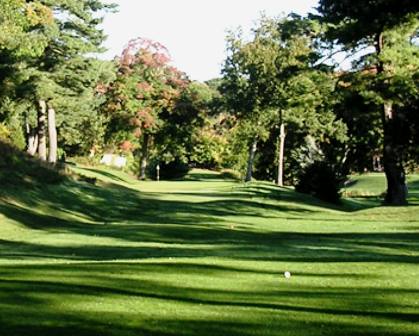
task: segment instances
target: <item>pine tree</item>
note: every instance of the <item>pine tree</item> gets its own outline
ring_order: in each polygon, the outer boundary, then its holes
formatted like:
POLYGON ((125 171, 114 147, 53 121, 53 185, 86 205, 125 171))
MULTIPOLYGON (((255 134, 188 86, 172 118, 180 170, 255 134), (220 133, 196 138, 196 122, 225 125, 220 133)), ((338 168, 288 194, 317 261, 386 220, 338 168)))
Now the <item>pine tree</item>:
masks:
POLYGON ((321 0, 318 9, 322 16, 321 20, 329 26, 326 36, 333 46, 340 46, 342 50, 356 57, 358 51, 364 50, 368 47, 372 48, 372 52, 360 56, 354 64, 354 68, 360 75, 359 82, 363 84, 360 88, 361 94, 381 108, 381 119, 383 134, 383 150, 384 168, 387 180, 387 191, 384 204, 391 205, 403 205, 407 203, 407 192, 404 167, 404 144, 400 141, 405 117, 403 112, 405 103, 418 93, 416 77, 419 66, 417 56, 419 51, 414 39, 419 30, 419 2, 415 0, 405 0, 397 2, 390 0, 357 1, 341 0, 321 0))
POLYGON ((49 161, 55 164, 57 146, 55 134, 55 112, 59 116, 58 120, 62 123, 66 119, 83 119, 90 113, 93 90, 97 85, 101 74, 95 63, 100 62, 88 55, 103 51, 100 46, 105 37, 103 32, 96 27, 102 22, 102 18, 97 18, 96 12, 113 9, 116 5, 107 5, 95 0, 84 0, 80 1, 68 0, 52 0, 50 1, 42 1, 42 5, 52 10, 54 14, 54 25, 40 24, 36 26, 37 30, 42 32, 47 41, 46 47, 40 57, 26 57, 23 72, 26 77, 20 88, 20 93, 25 97, 32 100, 39 106, 38 113, 38 139, 41 159, 47 159, 43 147, 46 142, 46 132, 43 126, 47 111, 51 117, 48 126, 50 130, 49 149, 49 161))

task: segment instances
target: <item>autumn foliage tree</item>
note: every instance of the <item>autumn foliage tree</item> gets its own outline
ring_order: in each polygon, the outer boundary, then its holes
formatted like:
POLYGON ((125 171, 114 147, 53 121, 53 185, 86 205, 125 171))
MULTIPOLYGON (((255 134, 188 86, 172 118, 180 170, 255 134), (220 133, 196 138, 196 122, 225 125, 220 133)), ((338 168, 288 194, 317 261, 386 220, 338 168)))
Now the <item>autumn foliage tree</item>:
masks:
POLYGON ((171 59, 167 49, 159 43, 143 38, 138 38, 130 41, 124 49, 121 56, 115 58, 117 65, 117 78, 108 89, 107 95, 108 99, 104 109, 110 117, 113 129, 117 128, 132 131, 135 137, 142 140, 139 178, 144 180, 150 143, 157 132, 162 131, 164 124, 162 117, 163 113, 171 114, 175 111, 177 103, 190 83, 185 74, 171 65, 171 59))

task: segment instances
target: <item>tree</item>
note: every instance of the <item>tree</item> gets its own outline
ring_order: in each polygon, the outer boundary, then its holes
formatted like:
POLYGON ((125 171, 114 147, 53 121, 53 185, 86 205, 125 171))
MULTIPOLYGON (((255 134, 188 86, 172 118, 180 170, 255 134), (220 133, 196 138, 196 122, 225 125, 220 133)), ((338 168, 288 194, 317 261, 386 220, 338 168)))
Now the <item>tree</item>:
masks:
POLYGON ((163 116, 167 119, 175 111, 176 103, 183 99, 184 90, 188 87, 189 81, 184 73, 170 65, 170 56, 166 48, 157 42, 142 38, 129 41, 120 57, 116 58, 118 64, 116 80, 110 86, 107 94, 108 99, 105 105, 105 110, 111 118, 110 127, 117 130, 132 130, 137 138, 142 139, 139 179, 144 179, 145 177, 150 142, 155 135, 160 132, 165 122, 163 116))
POLYGON ((202 134, 204 123, 207 119, 214 92, 205 84, 194 81, 190 83, 180 91, 180 96, 174 99, 174 105, 170 108, 164 108, 159 117, 161 121, 161 125, 159 131, 154 135, 155 155, 160 157, 165 161, 174 160, 177 158, 184 162, 191 161, 194 156, 196 141, 202 134))
POLYGON ((316 65, 320 58, 317 46, 317 39, 319 32, 319 26, 313 21, 294 14, 281 19, 269 19, 263 16, 259 25, 253 32, 254 36, 252 41, 246 43, 242 41, 240 33, 236 36, 230 34, 228 39, 230 54, 224 66, 225 83, 222 87, 222 91, 227 97, 227 105, 234 110, 243 130, 247 129, 249 150, 249 167, 246 180, 249 180, 255 149, 256 139, 266 140, 273 135, 278 139, 278 173, 276 177, 279 186, 283 183, 282 178, 285 137, 285 124, 294 124, 305 135, 312 134, 319 140, 328 136, 334 137, 343 140, 344 126, 339 122, 332 123, 336 119, 330 110, 325 109, 326 101, 334 87, 334 79, 328 72, 328 68, 316 65), (277 128, 279 132, 272 131, 277 128))
POLYGON ((325 37, 335 45, 341 46, 343 51, 349 53, 354 57, 362 49, 364 53, 354 64, 355 68, 361 76, 360 80, 363 85, 361 94, 381 108, 381 120, 383 135, 383 149, 384 169, 387 180, 387 191, 384 204, 389 205, 402 205, 407 204, 407 192, 404 167, 405 145, 400 141, 405 117, 403 112, 405 108, 405 102, 418 94, 416 77, 419 66, 417 55, 418 49, 415 42, 419 27, 419 3, 414 0, 406 0, 399 2, 388 0, 374 0, 367 3, 361 0, 353 1, 320 0, 318 11, 322 15, 321 19, 329 26, 325 37), (365 50, 372 50, 365 55, 365 50))
POLYGON ((40 22, 34 29, 41 31, 46 41, 46 46, 42 53, 39 57, 25 57, 22 72, 26 78, 19 87, 21 96, 34 101, 38 107, 38 151, 41 159, 46 160, 47 126, 49 131, 49 162, 55 164, 57 156, 57 134, 55 120, 55 116, 57 109, 61 117, 56 120, 62 123, 64 119, 82 119, 84 115, 88 114, 91 107, 92 94, 101 76, 96 63, 101 62, 87 55, 89 54, 103 51, 100 46, 105 37, 102 31, 97 28, 103 19, 95 17, 97 12, 112 9, 115 5, 106 5, 96 0, 86 0, 48 1, 41 1, 43 7, 49 8, 54 14, 54 23, 48 26, 40 22), (61 111, 72 109, 70 113, 64 115, 61 111))
POLYGON ((275 117, 275 111, 272 107, 272 95, 280 90, 271 81, 276 74, 276 59, 275 40, 271 37, 278 34, 274 21, 262 17, 259 29, 255 30, 253 41, 247 42, 243 41, 241 29, 236 33, 230 31, 227 41, 229 54, 224 64, 223 70, 224 80, 220 90, 225 96, 227 105, 238 118, 238 126, 245 137, 239 136, 238 139, 247 139, 241 144, 248 149, 248 160, 246 171, 245 181, 250 181, 252 177, 253 162, 255 157, 258 141, 267 139, 269 125, 275 117))
POLYGON ((21 84, 24 79, 23 65, 25 58, 34 57, 39 57, 43 52, 47 45, 47 38, 40 29, 36 28, 42 25, 49 28, 54 24, 53 19, 53 10, 49 7, 37 1, 4 0, 0 0, 0 120, 3 124, 4 129, 8 129, 11 138, 15 139, 11 141, 20 148, 23 147, 20 140, 23 135, 21 124, 22 106, 27 107, 25 102, 16 102, 16 89, 21 84))
MULTIPOLYGON (((41 54, 46 46, 46 40, 42 33, 34 28, 41 24, 46 25, 53 24, 52 9, 39 1, 5 0, 0 0, 0 47, 1 53, 7 51, 17 56, 30 55, 35 56, 41 54)), ((1 62, 2 66, 9 64, 1 62)))

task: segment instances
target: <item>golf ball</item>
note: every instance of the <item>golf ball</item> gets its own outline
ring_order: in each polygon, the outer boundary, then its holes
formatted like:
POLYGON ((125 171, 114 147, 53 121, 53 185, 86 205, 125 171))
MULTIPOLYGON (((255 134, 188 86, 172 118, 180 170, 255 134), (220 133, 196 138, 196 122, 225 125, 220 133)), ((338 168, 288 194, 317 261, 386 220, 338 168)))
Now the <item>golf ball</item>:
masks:
POLYGON ((285 278, 290 278, 291 276, 290 272, 286 271, 284 274, 285 278))

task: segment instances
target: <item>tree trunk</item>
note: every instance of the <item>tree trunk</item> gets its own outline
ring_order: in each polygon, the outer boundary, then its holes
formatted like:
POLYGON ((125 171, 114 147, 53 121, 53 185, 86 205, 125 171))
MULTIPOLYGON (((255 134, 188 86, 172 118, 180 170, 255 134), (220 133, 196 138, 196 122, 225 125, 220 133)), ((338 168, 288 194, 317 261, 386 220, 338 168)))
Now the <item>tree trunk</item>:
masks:
POLYGON ((41 160, 46 161, 46 127, 45 123, 46 119, 46 104, 45 100, 40 100, 39 102, 38 115, 38 150, 39 156, 41 160))
POLYGON ((55 111, 53 107, 49 106, 48 109, 48 123, 49 145, 49 150, 48 161, 54 165, 57 161, 57 135, 55 117, 55 111))
POLYGON ((249 145, 249 155, 247 171, 245 179, 245 182, 247 182, 251 181, 252 177, 252 171, 253 163, 257 148, 257 141, 256 139, 251 143, 249 145))
MULTIPOLYGON (((384 170, 387 181, 387 192, 383 204, 392 206, 403 205, 407 205, 407 189, 403 164, 403 160, 402 151, 397 144, 397 138, 399 135, 398 123, 396 122, 392 104, 388 101, 383 104, 381 111, 383 128, 383 152, 384 170)), ((382 53, 384 46, 384 34, 381 32, 376 35, 376 52, 378 56, 382 53)), ((377 75, 383 74, 385 71, 383 62, 379 62, 377 69, 377 75)))
POLYGON ((143 136, 143 141, 141 154, 140 165, 140 170, 139 179, 141 180, 145 180, 146 176, 147 161, 148 151, 149 136, 146 132, 143 136))
POLYGON ((286 135, 285 130, 285 126, 282 122, 280 128, 280 136, 279 153, 278 164, 278 168, 277 185, 282 187, 283 185, 283 167, 284 155, 285 139, 286 135))
POLYGON ((30 123, 26 123, 27 144, 27 151, 29 154, 33 156, 36 152, 38 147, 38 139, 37 130, 33 128, 28 124, 30 123))
POLYGON ((399 135, 396 118, 394 117, 394 113, 391 104, 385 103, 382 109, 382 114, 384 130, 384 146, 383 150, 384 170, 387 181, 387 192, 383 204, 386 205, 396 206, 401 205, 407 205, 407 189, 403 164, 402 149, 397 144, 397 136, 399 135))

